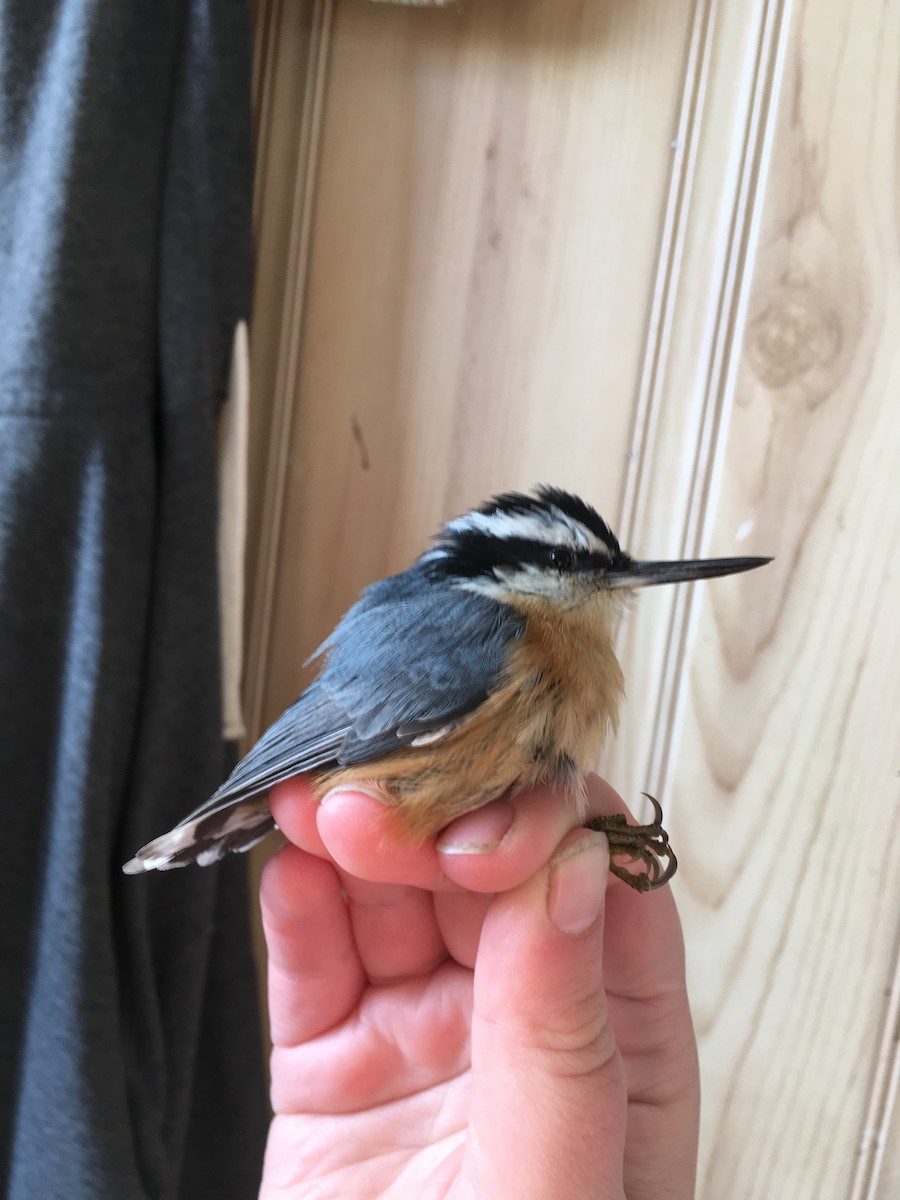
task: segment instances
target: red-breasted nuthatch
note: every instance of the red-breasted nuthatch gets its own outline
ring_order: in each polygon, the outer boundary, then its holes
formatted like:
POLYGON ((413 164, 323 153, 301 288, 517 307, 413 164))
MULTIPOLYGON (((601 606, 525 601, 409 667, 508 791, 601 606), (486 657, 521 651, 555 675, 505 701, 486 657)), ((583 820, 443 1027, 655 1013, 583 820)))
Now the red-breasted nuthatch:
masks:
MULTIPOLYGON (((545 485, 531 494, 505 493, 443 526, 433 545, 407 571, 369 586, 319 650, 326 662, 319 676, 267 731, 208 802, 138 852, 123 868, 128 873, 209 863, 258 843, 275 825, 264 794, 274 784, 300 773, 308 773, 319 796, 337 785, 373 785, 397 811, 409 836, 424 840, 461 815, 503 794, 547 781, 580 799, 585 774, 595 763, 605 737, 616 728, 625 681, 614 651, 616 631, 627 594, 644 586, 722 576, 756 568, 771 559, 749 558, 656 562, 635 560, 622 550, 609 527, 593 508, 571 493, 545 485)), ((642 891, 670 879, 675 866, 655 800, 655 821, 647 826, 626 825, 620 816, 590 822, 609 836, 614 872, 642 891), (617 862, 622 856, 647 868, 636 874, 617 862)))

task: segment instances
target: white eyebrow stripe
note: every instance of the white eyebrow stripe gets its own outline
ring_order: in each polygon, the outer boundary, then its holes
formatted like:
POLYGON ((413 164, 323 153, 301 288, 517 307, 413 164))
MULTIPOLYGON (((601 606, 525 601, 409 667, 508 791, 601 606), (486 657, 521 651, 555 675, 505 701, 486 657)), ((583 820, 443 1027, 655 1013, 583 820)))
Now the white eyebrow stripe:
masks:
POLYGON ((447 530, 456 533, 468 531, 481 532, 500 539, 520 538, 549 545, 567 544, 577 550, 585 550, 610 556, 610 550, 607 544, 582 525, 555 508, 552 514, 545 516, 535 513, 492 513, 470 512, 447 524, 447 530))

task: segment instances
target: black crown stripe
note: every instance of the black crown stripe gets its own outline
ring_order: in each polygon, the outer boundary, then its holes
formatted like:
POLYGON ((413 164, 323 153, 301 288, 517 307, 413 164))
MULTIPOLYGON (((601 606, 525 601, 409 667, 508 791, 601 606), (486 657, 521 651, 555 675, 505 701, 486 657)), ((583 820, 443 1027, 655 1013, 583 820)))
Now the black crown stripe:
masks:
POLYGON ((555 508, 570 518, 580 523, 608 546, 613 554, 620 551, 619 543, 609 526, 594 508, 577 496, 562 489, 549 485, 538 485, 532 494, 512 492, 498 494, 474 511, 484 515, 548 515, 550 509, 555 508))

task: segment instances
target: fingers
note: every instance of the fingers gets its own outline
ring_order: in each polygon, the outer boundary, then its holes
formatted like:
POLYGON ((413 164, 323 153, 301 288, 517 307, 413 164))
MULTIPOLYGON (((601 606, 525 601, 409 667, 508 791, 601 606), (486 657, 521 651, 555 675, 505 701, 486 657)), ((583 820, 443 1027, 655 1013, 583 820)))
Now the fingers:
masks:
POLYGON ((268 946, 270 1000, 274 1043, 304 1040, 343 1017, 358 999, 361 985, 394 982, 434 970, 448 955, 429 892, 404 886, 369 883, 345 874, 329 863, 288 846, 265 866, 261 888, 263 922, 268 946), (296 1014, 294 1003, 281 1002, 283 996, 304 988, 304 1011, 296 1014), (334 981, 334 988, 323 996, 309 986, 327 975, 334 981))
POLYGON ((401 883, 431 890, 442 890, 452 886, 443 874, 431 841, 414 842, 405 837, 396 812, 374 795, 359 790, 343 791, 329 793, 323 800, 318 815, 318 831, 327 850, 345 871, 357 877, 377 882, 401 883))
POLYGON ((472 812, 452 823, 438 836, 436 845, 445 877, 466 889, 482 892, 499 892, 517 886, 529 878, 547 861, 566 833, 580 827, 587 818, 624 809, 622 801, 608 784, 596 775, 586 780, 586 806, 579 806, 563 793, 548 786, 540 786, 521 793, 507 801, 493 802, 508 804, 512 810, 512 818, 502 838, 495 843, 479 841, 480 826, 485 814, 493 805, 472 812))
POLYGON ((355 947, 348 911, 342 898, 340 882, 332 866, 289 845, 272 858, 264 867, 260 892, 263 923, 268 949, 268 991, 272 1041, 276 1045, 291 1045, 315 1036, 344 1018, 357 1004, 367 979, 355 947))
POLYGON ((403 838, 395 813, 375 796, 359 790, 334 792, 320 803, 304 777, 299 776, 272 787, 270 794, 270 807, 278 825, 291 842, 312 854, 330 859, 355 878, 416 886, 433 890, 454 887, 442 874, 432 843, 414 844, 403 838))
POLYGON ((376 882, 400 883, 436 891, 450 891, 459 888, 490 894, 520 885, 544 864, 565 834, 591 816, 625 810, 622 801, 605 782, 594 775, 587 780, 587 810, 581 809, 562 793, 544 786, 497 800, 454 821, 434 840, 420 845, 402 837, 396 813, 376 797, 357 790, 332 792, 319 806, 303 778, 293 779, 272 789, 271 806, 277 822, 291 841, 313 854, 329 857, 351 876, 376 882))
MULTIPOLYGON (((471 974, 454 963, 445 963, 432 974, 394 984, 366 990, 357 1009, 346 1020, 318 1037, 294 1046, 274 1048, 272 1058, 272 1102, 276 1113, 338 1114, 359 1113, 409 1097, 413 1129, 417 1122, 417 1113, 431 1108, 427 1098, 419 1110, 414 1098, 457 1077, 468 1068, 471 1003, 471 974)), ((386 1123, 384 1146, 372 1148, 376 1158, 397 1135, 398 1115, 386 1123)))
POLYGON ((683 994, 685 987, 684 945, 680 923, 671 889, 667 887, 642 894, 622 884, 611 890, 608 904, 610 930, 606 944, 606 982, 608 991, 624 999, 642 1000, 665 993, 683 994))
POLYGON ((595 1197, 621 1195, 626 1113, 625 1075, 609 1022, 603 986, 603 914, 608 868, 608 846, 604 835, 579 829, 568 834, 550 863, 524 884, 495 898, 484 922, 476 965, 472 1038, 472 1089, 470 1133, 466 1148, 465 1170, 470 1173, 474 1195, 595 1197))
POLYGON ((370 982, 377 985, 423 974, 433 970, 448 957, 447 950, 435 916, 432 894, 421 889, 400 885, 370 883, 341 872, 341 879, 347 900, 353 933, 361 963, 370 982))
POLYGON ((460 891, 451 893, 435 893, 433 898, 434 912, 438 929, 448 952, 457 963, 470 969, 474 969, 483 922, 494 896, 481 893, 460 891))
POLYGON ((318 832, 317 824, 319 801, 312 789, 307 777, 299 775, 271 787, 269 795, 269 805, 278 826, 292 843, 307 852, 325 858, 330 857, 318 832))
POLYGON ((700 1085, 696 1043, 685 984, 683 938, 670 888, 642 895, 622 886, 610 889, 607 904, 605 971, 610 1017, 623 1058, 629 1094, 629 1133, 625 1161, 626 1193, 635 1200, 649 1200, 663 1196, 687 1200, 694 1195, 698 1138, 700 1085))
POLYGON ((269 1003, 273 1041, 271 1098, 276 1113, 349 1113, 388 1103, 457 1075, 468 1066, 471 999, 471 974, 439 955, 439 965, 415 974, 436 938, 434 915, 424 920, 416 905, 431 902, 429 894, 365 883, 353 885, 355 894, 345 899, 340 877, 333 865, 289 845, 265 866, 260 890, 269 955, 269 1003), (366 929, 365 939, 373 944, 406 928, 404 947, 378 960, 380 970, 391 964, 398 974, 378 987, 368 986, 363 953, 354 944, 354 922, 366 929))

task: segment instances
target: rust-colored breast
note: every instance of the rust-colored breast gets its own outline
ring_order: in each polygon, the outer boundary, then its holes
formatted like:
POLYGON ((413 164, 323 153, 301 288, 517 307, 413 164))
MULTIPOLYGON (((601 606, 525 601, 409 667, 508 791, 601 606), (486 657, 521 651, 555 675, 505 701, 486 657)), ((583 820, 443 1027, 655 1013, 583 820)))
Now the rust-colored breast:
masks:
POLYGON ((562 615, 537 600, 519 606, 528 619, 523 637, 513 644, 505 679, 484 704, 444 737, 422 745, 403 748, 374 763, 362 764, 320 777, 316 785, 320 794, 339 784, 365 783, 377 787, 401 814, 410 836, 425 839, 455 818, 484 804, 508 790, 548 781, 564 786, 576 798, 580 797, 583 773, 593 765, 606 735, 615 729, 624 688, 622 673, 613 651, 614 613, 605 609, 602 596, 596 602, 562 615))

